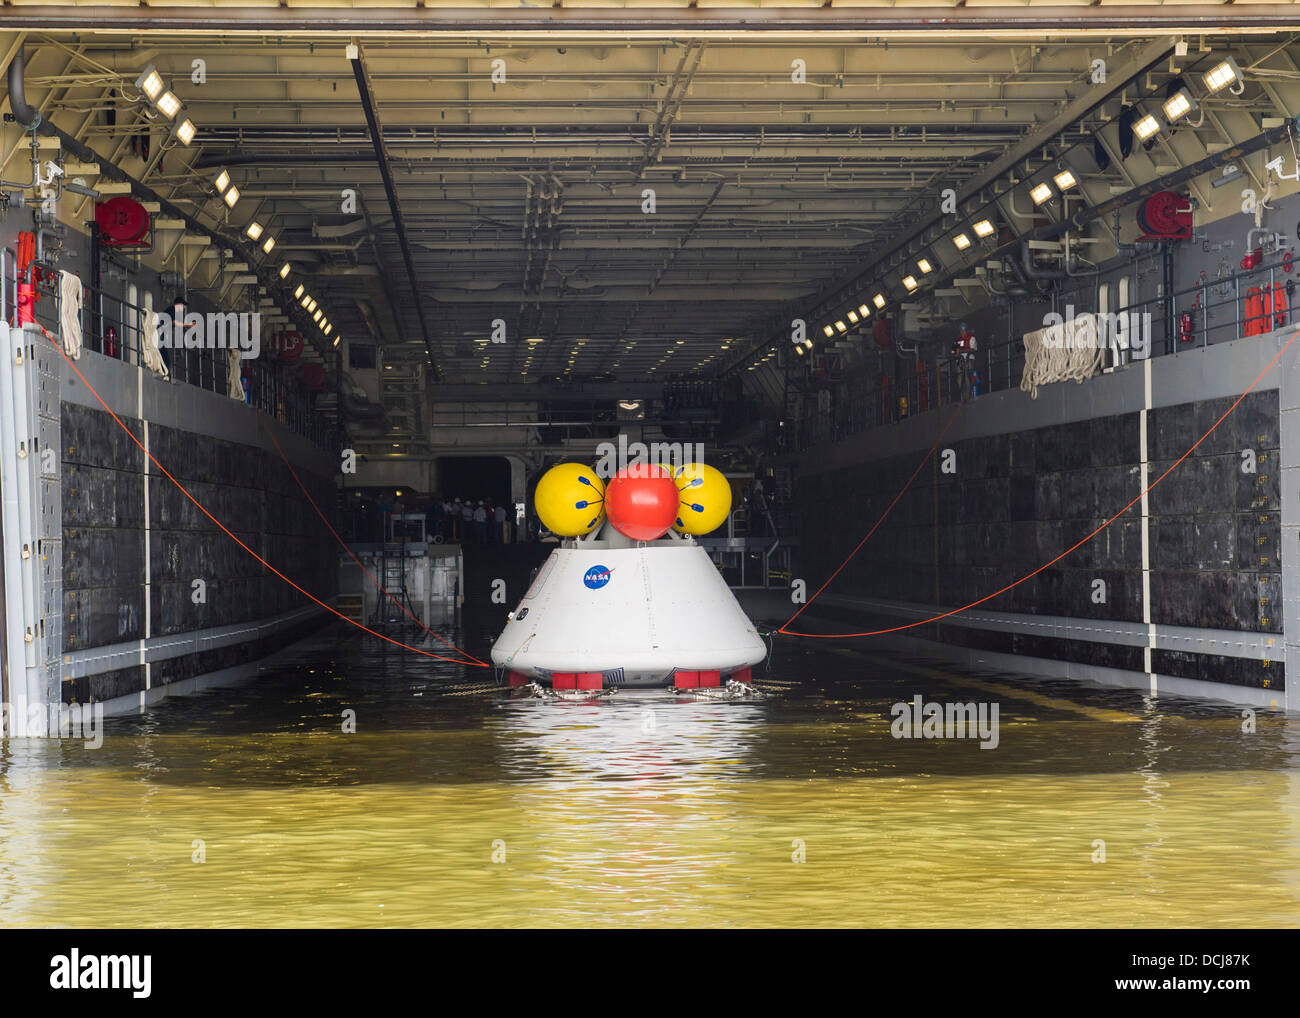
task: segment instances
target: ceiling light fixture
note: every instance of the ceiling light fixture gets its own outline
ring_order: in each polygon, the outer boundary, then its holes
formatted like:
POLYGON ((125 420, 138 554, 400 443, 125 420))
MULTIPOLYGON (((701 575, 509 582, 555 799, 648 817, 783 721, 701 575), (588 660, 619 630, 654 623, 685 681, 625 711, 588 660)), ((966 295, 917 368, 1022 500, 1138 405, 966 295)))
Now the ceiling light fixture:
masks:
POLYGON ((1140 141, 1144 142, 1155 136, 1161 128, 1160 119, 1153 113, 1148 112, 1133 123, 1132 128, 1134 133, 1140 141))
POLYGON ((1244 88, 1244 80, 1240 69, 1231 56, 1225 58, 1203 74, 1202 79, 1205 87, 1209 93, 1213 95, 1227 88, 1232 87, 1235 94, 1239 94, 1244 88))
POLYGON ((1064 192, 1076 186, 1078 182, 1071 170, 1064 169, 1053 176, 1053 182, 1059 191, 1064 192))
POLYGON ((136 81, 136 85, 151 101, 156 100, 163 90, 164 82, 155 66, 150 63, 136 81))
POLYGON ((172 91, 168 90, 158 97, 156 103, 157 107, 169 120, 173 119, 180 110, 182 105, 181 101, 172 91))

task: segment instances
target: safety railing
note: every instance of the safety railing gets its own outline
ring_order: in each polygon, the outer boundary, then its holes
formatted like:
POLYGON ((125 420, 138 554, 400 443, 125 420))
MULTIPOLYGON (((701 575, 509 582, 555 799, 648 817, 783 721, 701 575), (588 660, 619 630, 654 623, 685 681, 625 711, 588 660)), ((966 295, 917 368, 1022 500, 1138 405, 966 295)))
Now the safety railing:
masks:
MULTIPOLYGON (((317 393, 310 392, 297 380, 294 366, 277 362, 274 351, 263 349, 259 357, 241 361, 241 381, 246 403, 260 409, 321 447, 333 444, 337 423, 313 406, 317 393)), ((124 296, 83 282, 83 305, 81 311, 82 350, 134 365, 144 365, 143 331, 146 308, 124 296)), ((169 347, 158 351, 172 381, 228 396, 230 392, 230 365, 227 349, 184 349, 169 347)), ((52 265, 35 262, 30 264, 44 271, 33 313, 35 320, 54 336, 61 335, 58 272, 52 265)), ((19 280, 17 258, 13 249, 5 248, 0 256, 0 313, 9 324, 16 324, 19 280)))
MULTIPOLYGON (((1300 321, 1300 302, 1289 256, 1212 280, 1203 271, 1194 286, 1116 308, 1113 317, 1126 316, 1126 329, 1101 329, 1098 339, 1103 349, 1100 372, 1123 370, 1140 360, 1266 333, 1300 321)), ((829 405, 793 422, 795 434, 784 448, 791 452, 842 439, 867 429, 884 426, 941 406, 1020 386, 1026 360, 1022 335, 983 346, 966 361, 961 355, 947 354, 933 362, 918 358, 914 368, 901 359, 894 377, 861 364, 829 382, 834 395, 829 405), (964 378, 968 363, 974 374, 964 378)), ((1063 318, 1099 313, 1094 299, 1091 307, 1078 307, 1079 294, 1053 300, 1049 311, 1063 318)))

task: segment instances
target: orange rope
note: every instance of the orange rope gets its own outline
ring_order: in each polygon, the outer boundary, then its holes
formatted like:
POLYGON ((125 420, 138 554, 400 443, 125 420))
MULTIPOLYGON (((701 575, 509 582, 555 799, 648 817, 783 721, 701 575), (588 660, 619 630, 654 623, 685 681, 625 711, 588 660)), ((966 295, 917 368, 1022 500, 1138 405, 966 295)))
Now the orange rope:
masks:
POLYGON ((374 577, 332 526, 300 479, 272 432, 263 420, 263 412, 257 411, 257 420, 276 448, 283 461, 309 503, 338 543, 359 567, 368 579, 405 614, 422 629, 451 649, 463 655, 475 664, 486 667, 490 666, 454 645, 429 628, 397 599, 374 577))
MULTIPOLYGON (((1078 542, 1038 568, 1003 588, 964 606, 918 621, 890 628, 854 633, 832 634, 818 634, 790 631, 786 628, 794 617, 777 631, 784 635, 826 639, 853 638, 889 634, 926 625, 963 612, 999 596, 1042 572, 1092 539, 1136 504, 1199 447, 1209 436, 1237 407, 1244 398, 1249 395, 1300 335, 1298 329, 1251 384, 1225 413, 1176 461, 1116 514, 1078 542)), ((813 603, 811 598, 804 608, 813 603)))
POLYGON ((777 632, 789 635, 803 635, 787 633, 786 629, 802 612, 808 608, 845 567, 872 536, 907 491, 940 444, 949 429, 961 411, 962 404, 957 404, 957 408, 942 429, 934 444, 918 464, 911 475, 888 506, 867 533, 830 576, 804 605, 797 610, 777 632))
MULTIPOLYGON (((371 629, 347 617, 300 586, 283 574, 243 542, 203 506, 180 482, 176 480, 144 446, 118 417, 80 371, 73 360, 68 356, 54 336, 37 323, 43 333, 52 343, 77 376, 118 425, 158 469, 166 477, 207 517, 242 549, 282 580, 311 600, 344 621, 369 634, 397 646, 434 659, 468 666, 466 661, 435 654, 393 639, 371 629)), ((491 667, 482 662, 472 667, 491 667)))

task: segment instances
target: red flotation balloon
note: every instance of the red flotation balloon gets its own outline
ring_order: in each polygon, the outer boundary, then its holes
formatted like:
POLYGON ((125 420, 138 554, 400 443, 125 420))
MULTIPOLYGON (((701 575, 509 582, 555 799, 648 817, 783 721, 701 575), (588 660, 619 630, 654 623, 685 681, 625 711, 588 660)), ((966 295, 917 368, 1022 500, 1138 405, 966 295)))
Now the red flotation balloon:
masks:
POLYGON ((679 506, 680 494, 669 472, 662 467, 649 465, 633 465, 619 472, 606 486, 604 503, 606 514, 612 525, 622 534, 634 540, 649 541, 663 536, 675 521, 679 506))

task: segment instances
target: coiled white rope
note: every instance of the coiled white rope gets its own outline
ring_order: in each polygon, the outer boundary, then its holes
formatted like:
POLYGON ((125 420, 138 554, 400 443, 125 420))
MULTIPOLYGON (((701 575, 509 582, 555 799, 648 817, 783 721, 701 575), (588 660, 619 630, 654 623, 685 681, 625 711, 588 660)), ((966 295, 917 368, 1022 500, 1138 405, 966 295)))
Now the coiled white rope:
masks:
POLYGON ((1075 319, 1028 333, 1024 335, 1025 362, 1020 385, 1021 390, 1029 393, 1032 399, 1037 399, 1039 386, 1051 383, 1072 380, 1080 384, 1094 375, 1101 366, 1105 351, 1095 316, 1085 315, 1075 319))

